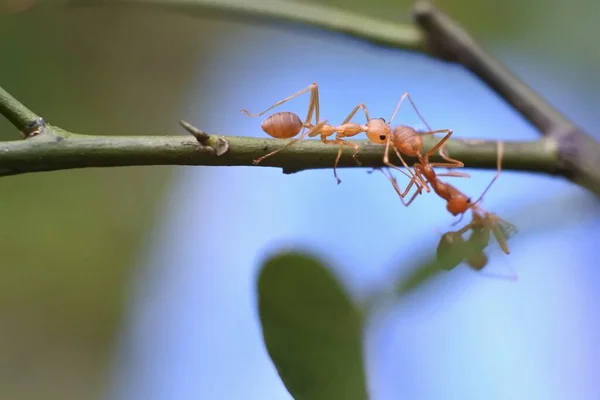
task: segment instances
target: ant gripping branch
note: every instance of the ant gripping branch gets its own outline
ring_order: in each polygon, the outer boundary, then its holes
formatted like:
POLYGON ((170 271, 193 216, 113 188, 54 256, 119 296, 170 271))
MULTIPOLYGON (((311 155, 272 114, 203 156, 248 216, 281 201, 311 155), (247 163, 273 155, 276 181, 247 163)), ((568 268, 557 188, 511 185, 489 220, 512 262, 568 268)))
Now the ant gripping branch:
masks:
MULTIPOLYGON (((286 111, 273 114, 266 118, 261 125, 262 130, 273 138, 282 139, 289 139, 301 135, 292 140, 283 147, 254 160, 254 164, 258 164, 266 158, 271 156, 288 147, 293 145, 306 137, 320 136, 322 142, 339 146, 333 169, 338 184, 342 182, 337 175, 337 166, 341 157, 344 146, 354 148, 353 158, 359 166, 361 163, 357 158, 360 149, 358 145, 344 140, 344 138, 352 137, 364 132, 370 142, 378 144, 387 144, 392 133, 391 125, 403 101, 408 98, 422 121, 427 125, 414 104, 408 93, 403 93, 388 123, 382 118, 370 118, 366 106, 362 103, 356 106, 339 126, 326 123, 318 130, 311 129, 319 122, 319 99, 317 82, 313 83, 307 87, 274 104, 260 113, 253 114, 244 109, 240 112, 251 117, 261 116, 274 108, 283 104, 305 93, 310 91, 310 97, 307 115, 303 122, 296 113, 286 111), (366 124, 350 122, 359 110, 363 111, 367 120, 366 124), (335 133, 335 139, 326 139, 335 133), (311 120, 314 114, 315 120, 314 125, 311 120)), ((444 158, 447 157, 440 146, 440 155, 444 158)), ((409 167, 408 171, 412 178, 416 177, 409 167)), ((417 180, 417 186, 421 185, 422 180, 417 180)), ((389 166, 395 168, 392 164, 388 162, 389 166)))

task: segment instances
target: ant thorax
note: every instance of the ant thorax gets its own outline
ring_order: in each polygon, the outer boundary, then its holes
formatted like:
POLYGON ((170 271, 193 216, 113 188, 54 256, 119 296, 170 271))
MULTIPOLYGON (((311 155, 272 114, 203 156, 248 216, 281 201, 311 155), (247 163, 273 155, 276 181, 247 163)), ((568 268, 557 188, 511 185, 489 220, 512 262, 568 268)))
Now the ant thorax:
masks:
POLYGON ((332 126, 333 132, 337 132, 341 137, 347 137, 354 136, 358 134, 367 130, 367 126, 362 125, 357 123, 347 123, 341 125, 337 127, 332 126))

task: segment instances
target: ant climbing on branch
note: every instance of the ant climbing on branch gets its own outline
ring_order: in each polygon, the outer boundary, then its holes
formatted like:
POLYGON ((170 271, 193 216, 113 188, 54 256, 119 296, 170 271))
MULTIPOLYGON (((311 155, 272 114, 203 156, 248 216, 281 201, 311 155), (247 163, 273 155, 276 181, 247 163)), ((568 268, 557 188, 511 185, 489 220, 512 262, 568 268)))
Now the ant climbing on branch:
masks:
MULTIPOLYGON (((341 181, 337 174, 337 168, 344 146, 354 148, 353 159, 361 166, 361 162, 356 158, 361 148, 357 145, 344 140, 344 138, 352 137, 364 132, 371 143, 384 144, 388 143, 392 133, 391 125, 402 103, 406 98, 410 101, 421 120, 427 125, 407 92, 402 95, 388 123, 382 118, 370 118, 367 108, 363 103, 358 104, 339 126, 326 123, 318 130, 311 129, 319 122, 319 99, 317 82, 313 82, 311 85, 277 102, 262 112, 254 114, 244 109, 240 112, 251 117, 261 116, 274 108, 283 104, 305 93, 310 91, 310 97, 307 115, 303 122, 296 113, 286 111, 273 114, 266 118, 261 125, 263 131, 274 138, 281 139, 289 139, 301 135, 292 140, 282 147, 254 160, 255 165, 284 149, 295 144, 306 137, 320 136, 322 143, 338 145, 339 149, 333 167, 334 175, 339 185, 341 181), (363 111, 367 120, 366 124, 350 122, 359 110, 363 111), (335 133, 335 139, 326 139, 335 133), (315 120, 314 125, 312 120, 314 114, 315 120)), ((441 146, 439 148, 440 154, 443 158, 447 158, 441 146)), ((415 179, 414 173, 408 168, 409 174, 415 179)), ((418 180, 417 185, 421 184, 423 180, 418 180)), ((391 167, 396 167, 389 163, 391 167)))

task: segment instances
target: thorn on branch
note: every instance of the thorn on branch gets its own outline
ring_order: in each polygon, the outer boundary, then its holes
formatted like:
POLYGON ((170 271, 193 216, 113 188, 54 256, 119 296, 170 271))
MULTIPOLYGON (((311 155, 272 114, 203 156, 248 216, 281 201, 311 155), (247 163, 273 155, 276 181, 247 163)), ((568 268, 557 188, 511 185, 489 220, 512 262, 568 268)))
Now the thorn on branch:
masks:
POLYGON ((27 139, 42 133, 46 125, 46 121, 41 117, 34 120, 25 126, 24 130, 20 131, 22 139, 27 139))
POLYGON ((210 136, 206 133, 197 128, 189 123, 183 120, 180 120, 180 123, 183 127, 185 129, 196 138, 196 139, 200 144, 204 146, 208 146, 208 142, 210 138, 210 136))
POLYGON ((225 138, 221 137, 217 138, 214 149, 209 145, 210 135, 197 128, 184 120, 180 120, 180 124, 190 133, 192 134, 201 145, 214 151, 217 156, 221 156, 228 152, 229 148, 229 142, 225 138))

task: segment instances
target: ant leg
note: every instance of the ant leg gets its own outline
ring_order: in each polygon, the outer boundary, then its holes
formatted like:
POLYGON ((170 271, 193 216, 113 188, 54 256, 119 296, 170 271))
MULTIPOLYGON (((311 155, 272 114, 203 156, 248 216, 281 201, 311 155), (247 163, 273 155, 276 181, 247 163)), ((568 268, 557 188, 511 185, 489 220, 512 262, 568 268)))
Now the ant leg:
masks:
POLYGON ((336 138, 332 140, 328 139, 326 135, 321 134, 321 141, 326 144, 331 145, 338 145, 339 147, 333 169, 335 178, 340 185, 341 181, 337 174, 337 166, 343 150, 344 145, 355 148, 355 153, 357 153, 357 145, 347 142, 343 140, 336 136, 336 138))
MULTIPOLYGON (((401 170, 398 170, 401 172, 406 176, 410 178, 410 182, 409 183, 403 192, 402 193, 395 178, 388 169, 388 175, 385 176, 389 179, 400 198, 403 199, 405 198, 415 182, 415 177, 411 178, 408 174, 401 170)), ((415 195, 420 193, 420 191, 417 191, 413 197, 417 197, 415 195)), ((404 205, 404 200, 403 203, 404 205)))
POLYGON ((255 114, 250 113, 248 110, 244 109, 241 110, 242 113, 251 117, 255 117, 263 115, 274 108, 287 102, 305 93, 310 90, 311 93, 309 101, 309 105, 307 115, 302 129, 304 130, 310 122, 312 118, 313 112, 315 115, 315 125, 319 123, 319 109, 318 86, 316 82, 314 82, 304 89, 301 90, 276 103, 262 112, 255 114))
POLYGON ((278 106, 283 104, 290 100, 303 94, 310 90, 311 92, 311 101, 310 105, 312 106, 314 102, 312 97, 318 96, 318 90, 317 83, 315 82, 305 88, 295 93, 284 99, 277 102, 273 105, 265 110, 259 113, 254 114, 245 109, 241 110, 242 113, 251 117, 255 117, 264 115, 267 112, 278 106))
POLYGON ((500 175, 502 170, 501 166, 503 155, 503 142, 501 141, 497 141, 497 170, 496 174, 492 179, 477 201, 473 204, 477 204, 481 201, 482 201, 484 196, 491 187, 494 182, 498 179, 500 175))
MULTIPOLYGON (((417 183, 418 187, 419 187, 418 192, 421 193, 423 188, 425 188, 426 192, 429 192, 430 190, 426 183, 417 175, 412 171, 401 155, 398 151, 394 145, 393 147, 395 152, 410 175, 411 181, 408 186, 404 193, 408 192, 414 183, 417 183)), ((406 173, 396 166, 389 161, 389 149, 391 141, 391 135, 388 135, 385 148, 384 153, 383 163, 387 166, 393 169, 400 171, 406 175, 406 173)))
POLYGON ((341 183, 341 179, 337 175, 337 167, 343 151, 343 146, 348 146, 354 148, 353 159, 360 165, 362 164, 356 159, 356 155, 359 151, 360 147, 357 145, 343 140, 336 136, 335 140, 328 140, 324 143, 334 143, 339 145, 339 149, 336 157, 333 169, 334 171, 334 176, 339 184, 341 183))
MULTIPOLYGON (((456 161, 460 164, 452 163, 443 163, 439 162, 429 163, 432 167, 436 167, 455 168, 460 168, 464 167, 464 164, 462 162, 458 161, 456 161)), ((465 175, 469 175, 467 174, 465 173, 465 175)))
POLYGON ((445 160, 452 164, 450 165, 456 166, 463 167, 464 165, 461 161, 451 158, 446 151, 446 143, 444 143, 439 149, 439 155, 445 160))
MULTIPOLYGON (((466 173, 457 172, 453 171, 449 171, 451 172, 441 173, 437 173, 436 176, 439 177, 459 177, 470 178, 470 174, 466 173)), ((430 165, 434 166, 436 165, 432 164, 430 165)))
POLYGON ((323 127, 328 121, 322 121, 316 125, 311 129, 304 132, 297 138, 292 140, 287 143, 281 148, 273 151, 263 156, 253 160, 254 165, 258 165, 261 162, 266 158, 271 156, 288 147, 298 142, 311 133, 317 131, 323 127))
POLYGON ((353 110, 346 118, 341 124, 342 125, 346 124, 347 123, 355 116, 357 112, 361 109, 364 111, 367 121, 371 120, 370 119, 366 106, 362 103, 358 104, 353 110))
MULTIPOLYGON (((438 133, 447 133, 437 144, 427 151, 425 157, 428 158, 439 149, 440 150, 445 143, 450 137, 453 133, 453 130, 449 129, 442 129, 440 130, 430 131, 422 133, 421 136, 432 135, 438 133)), ((448 163, 434 163, 438 166, 441 166, 464 167, 464 163, 460 161, 449 158, 445 159, 452 162, 448 163)))
POLYGON ((409 167, 405 161, 396 147, 394 145, 394 150, 396 154, 401 161, 403 165, 418 181, 417 185, 419 186, 419 192, 421 192, 423 187, 428 194, 430 191, 425 178, 423 178, 421 173, 415 169, 414 165, 413 164, 413 169, 415 174, 413 175, 409 167))
MULTIPOLYGON (((403 192, 400 189, 395 178, 391 174, 387 177, 391 181, 394 188, 401 199, 403 204, 406 206, 410 205, 417 195, 422 194, 423 187, 425 187, 429 193, 429 189, 426 185, 422 186, 421 182, 425 181, 421 176, 419 171, 415 168, 415 174, 410 175, 394 165, 390 163, 386 164, 389 168, 396 169, 402 173, 406 176, 410 178, 410 180, 403 192), (408 203, 405 203, 403 199, 407 195, 414 184, 418 185, 416 191, 408 203)), ((410 169, 407 170, 410 172, 410 169)))
MULTIPOLYGON (((391 174, 388 169, 388 175, 383 170, 379 169, 388 179, 391 183, 395 190, 399 196, 403 205, 407 207, 415 200, 416 196, 420 193, 419 191, 415 192, 409 201, 405 203, 404 199, 411 187, 414 182, 414 178, 411 179, 411 182, 405 191, 401 193, 396 179, 391 174)), ((408 177, 410 177, 403 170, 399 170, 408 177)))

